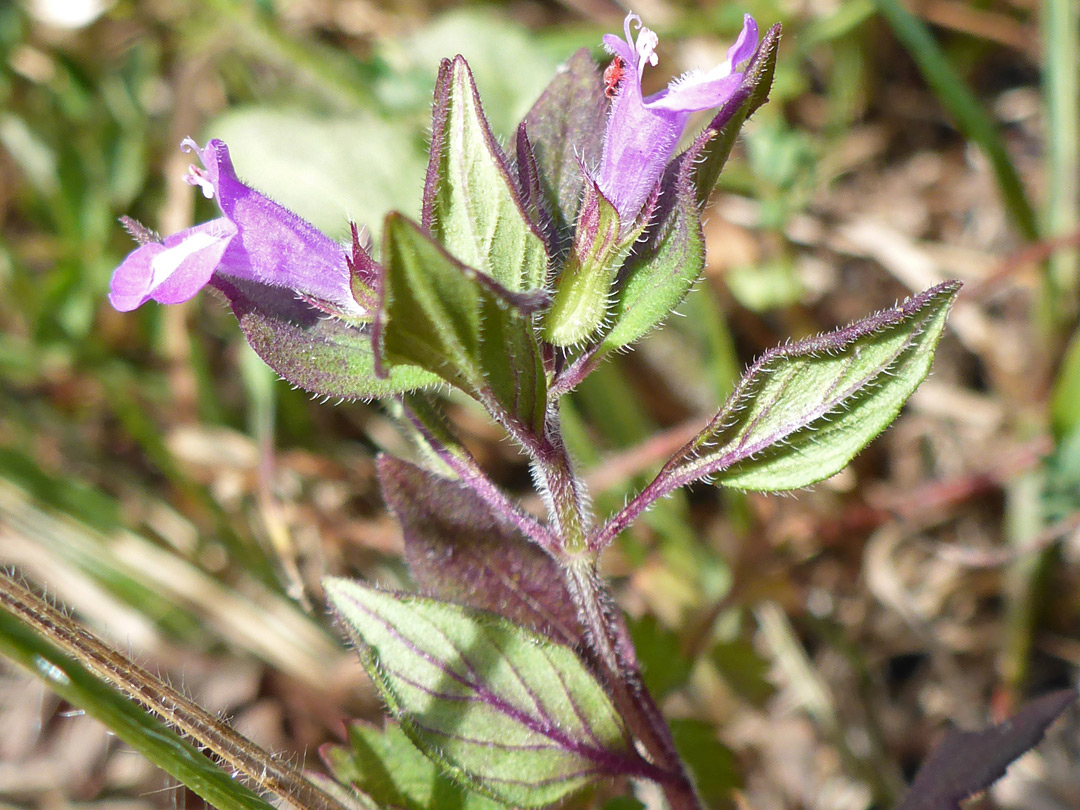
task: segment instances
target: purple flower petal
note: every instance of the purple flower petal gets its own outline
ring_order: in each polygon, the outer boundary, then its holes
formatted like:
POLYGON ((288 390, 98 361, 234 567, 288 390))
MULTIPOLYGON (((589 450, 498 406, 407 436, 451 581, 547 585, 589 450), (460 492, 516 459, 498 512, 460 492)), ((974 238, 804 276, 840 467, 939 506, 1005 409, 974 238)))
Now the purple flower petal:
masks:
MULTIPOLYGON (((197 154, 204 167, 191 166, 184 180, 200 189, 207 199, 216 199, 224 217, 168 237, 163 241, 144 244, 128 256, 114 274, 110 288, 110 301, 119 311, 129 311, 151 299, 167 304, 187 301, 209 282, 215 273, 287 289, 320 309, 349 318, 365 319, 369 310, 358 303, 352 289, 352 270, 345 249, 302 218, 238 180, 226 144, 213 139, 202 149, 190 138, 183 141, 180 148, 197 154)), ((358 280, 370 286, 369 280, 363 276, 358 280)))
POLYGON ((161 242, 151 242, 133 251, 115 271, 110 284, 109 302, 119 311, 131 311, 151 299, 167 304, 179 303, 190 299, 208 283, 236 232, 235 227, 224 218, 195 226, 168 237, 161 242))
POLYGON ((241 182, 237 177, 226 146, 221 140, 210 140, 202 150, 190 138, 181 147, 197 154, 205 168, 191 167, 185 179, 191 184, 201 188, 206 197, 216 197, 222 212, 237 227, 237 235, 222 260, 221 271, 227 275, 292 289, 307 297, 326 301, 346 315, 361 316, 365 314, 352 295, 349 270, 345 250, 313 225, 272 200, 241 182))
POLYGON ((752 56, 757 46, 758 28, 752 17, 746 15, 740 36, 728 51, 726 60, 708 72, 693 71, 673 81, 666 89, 647 98, 642 97, 640 81, 646 64, 656 65, 656 35, 642 24, 638 15, 628 14, 624 21, 625 40, 610 34, 603 39, 606 49, 626 62, 626 73, 611 108, 597 181, 601 190, 618 211, 623 222, 628 224, 637 217, 673 155, 692 112, 720 107, 738 90, 743 76, 734 69, 752 56), (631 31, 634 26, 639 30, 636 39, 631 31))

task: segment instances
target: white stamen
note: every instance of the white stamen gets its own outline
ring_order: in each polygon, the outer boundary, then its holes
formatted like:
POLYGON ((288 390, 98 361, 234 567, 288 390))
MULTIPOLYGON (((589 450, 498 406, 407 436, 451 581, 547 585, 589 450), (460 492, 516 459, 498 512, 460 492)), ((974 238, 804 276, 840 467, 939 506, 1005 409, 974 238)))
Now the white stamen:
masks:
POLYGON ((658 43, 658 36, 650 29, 645 27, 640 17, 636 14, 629 13, 624 20, 624 32, 626 40, 637 56, 637 69, 639 81, 643 73, 645 62, 654 67, 658 61, 655 49, 658 43), (639 31, 636 41, 631 31, 631 27, 636 27, 639 31))
POLYGON ((220 237, 206 232, 196 232, 185 238, 181 243, 158 254, 150 262, 151 276, 148 290, 152 291, 174 274, 183 262, 195 253, 208 247, 219 241, 220 237))
POLYGON ((215 192, 213 184, 208 178, 203 170, 191 164, 183 179, 187 184, 199 187, 203 195, 207 199, 213 199, 215 192))
POLYGON ((647 27, 642 26, 636 42, 635 49, 639 59, 639 69, 642 70, 645 62, 652 66, 656 65, 658 61, 658 57, 655 51, 658 44, 658 38, 657 34, 647 27))

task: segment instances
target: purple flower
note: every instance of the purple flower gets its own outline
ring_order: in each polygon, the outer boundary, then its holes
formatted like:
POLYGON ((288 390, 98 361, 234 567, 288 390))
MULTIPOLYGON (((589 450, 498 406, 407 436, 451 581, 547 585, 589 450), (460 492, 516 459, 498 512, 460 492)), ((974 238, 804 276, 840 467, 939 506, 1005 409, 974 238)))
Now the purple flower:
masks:
POLYGON ((110 287, 109 300, 118 311, 131 311, 151 299, 167 305, 187 301, 208 284, 215 273, 292 290, 320 308, 346 317, 363 318, 368 314, 358 305, 351 288, 351 268, 344 249, 310 223, 241 182, 235 174, 226 144, 219 140, 210 140, 202 150, 192 139, 185 139, 180 148, 197 154, 204 168, 191 166, 184 180, 200 188, 206 198, 215 198, 224 216, 156 241, 147 242, 131 253, 114 272, 110 287))
POLYGON ((728 51, 726 60, 708 72, 692 71, 672 81, 667 88, 647 98, 642 98, 641 79, 646 63, 656 66, 658 36, 643 25, 639 15, 631 13, 624 20, 625 41, 612 33, 603 37, 604 47, 623 62, 623 76, 612 105, 604 141, 600 168, 596 179, 600 189, 617 210, 624 224, 633 221, 650 195, 672 156, 691 114, 695 112, 720 107, 736 92, 744 76, 735 69, 752 57, 757 47, 758 31, 756 23, 750 15, 744 16, 744 26, 736 42, 728 51), (639 30, 636 41, 631 32, 632 25, 639 30))

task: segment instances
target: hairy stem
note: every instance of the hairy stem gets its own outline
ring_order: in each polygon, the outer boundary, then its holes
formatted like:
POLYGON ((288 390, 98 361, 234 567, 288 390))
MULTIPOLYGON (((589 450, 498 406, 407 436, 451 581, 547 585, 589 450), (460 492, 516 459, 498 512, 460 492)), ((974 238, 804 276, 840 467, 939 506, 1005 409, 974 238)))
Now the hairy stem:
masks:
POLYGON ((563 568, 565 579, 586 636, 586 641, 595 666, 599 667, 620 713, 634 735, 644 746, 656 765, 671 777, 660 784, 672 810, 702 810, 702 805, 672 740, 670 729, 643 682, 635 653, 621 612, 596 569, 597 552, 588 549, 590 525, 585 506, 588 497, 583 483, 574 472, 569 455, 562 441, 558 410, 552 409, 543 445, 532 450, 537 475, 549 498, 549 508, 562 541, 562 551, 557 556, 563 568))
POLYGON ((298 770, 267 752, 124 655, 113 649, 89 630, 66 616, 60 611, 16 581, 9 572, 0 571, 0 606, 101 678, 190 738, 260 789, 273 793, 298 810, 347 810, 344 806, 311 782, 298 770))
POLYGON ((556 406, 549 417, 550 422, 543 437, 539 437, 530 445, 526 446, 533 460, 533 470, 538 486, 546 501, 553 526, 560 542, 560 556, 580 554, 585 551, 591 520, 588 510, 588 497, 581 479, 576 475, 558 426, 559 415, 556 406))
POLYGON ((554 553, 558 546, 558 539, 549 529, 525 511, 489 479, 470 452, 451 435, 440 414, 425 400, 415 397, 404 397, 402 401, 403 413, 437 456, 458 476, 460 481, 469 487, 495 511, 509 518, 524 535, 549 553, 554 553))
POLYGON ((661 784, 671 810, 702 810, 702 806, 671 736, 670 729, 644 683, 622 614, 596 569, 594 558, 580 557, 569 560, 564 569, 569 591, 578 609, 579 618, 586 632, 586 639, 591 651, 604 671, 614 700, 623 718, 658 766, 670 774, 671 778, 661 784))

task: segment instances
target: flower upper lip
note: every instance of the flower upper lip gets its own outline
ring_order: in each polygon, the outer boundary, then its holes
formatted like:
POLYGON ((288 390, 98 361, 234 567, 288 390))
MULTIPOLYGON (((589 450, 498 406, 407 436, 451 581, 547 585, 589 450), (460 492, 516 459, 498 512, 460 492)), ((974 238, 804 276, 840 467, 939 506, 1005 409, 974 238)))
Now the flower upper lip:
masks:
POLYGON ((735 43, 729 49, 725 60, 709 71, 690 71, 673 80, 664 90, 647 97, 642 97, 641 80, 646 65, 657 65, 658 36, 644 25, 638 15, 629 13, 624 20, 624 38, 610 33, 603 37, 604 48, 627 64, 627 75, 619 85, 609 115, 600 168, 595 179, 601 190, 616 208, 624 222, 635 218, 663 173, 693 112, 721 107, 736 91, 744 78, 736 69, 754 55, 758 42, 758 28, 751 15, 745 15, 743 28, 735 43))

